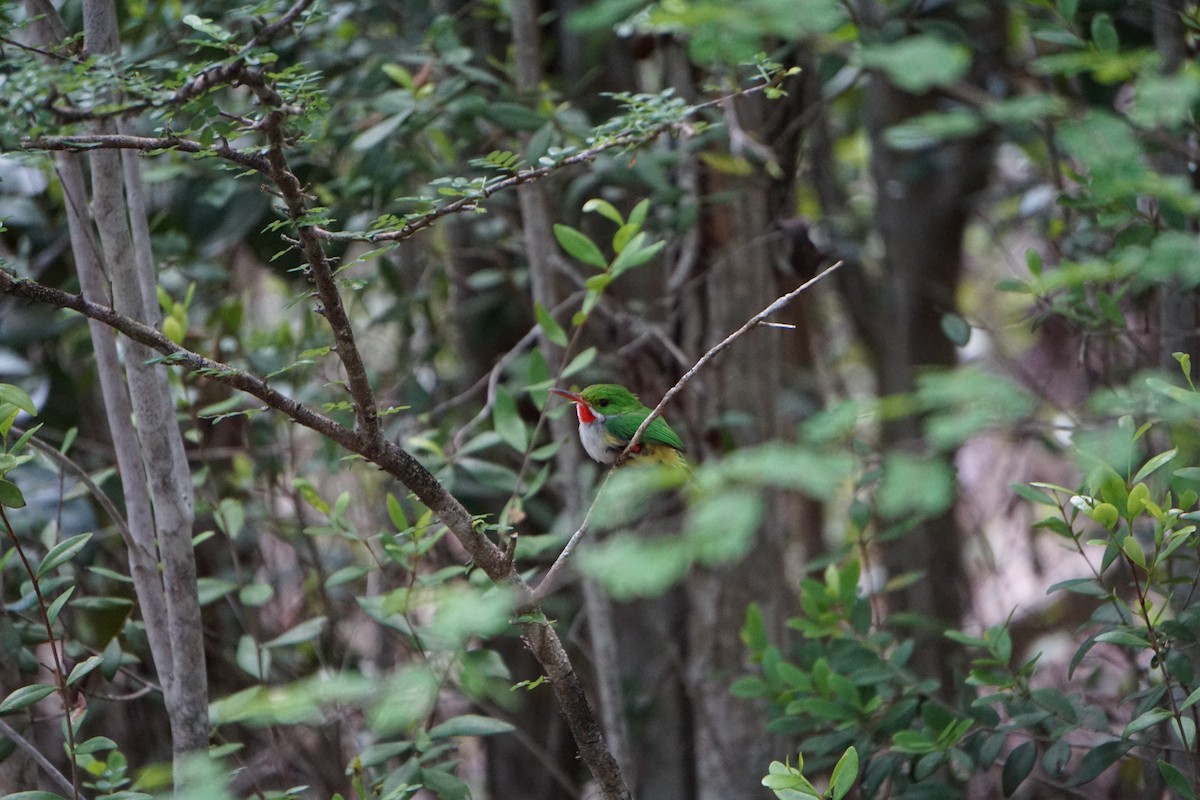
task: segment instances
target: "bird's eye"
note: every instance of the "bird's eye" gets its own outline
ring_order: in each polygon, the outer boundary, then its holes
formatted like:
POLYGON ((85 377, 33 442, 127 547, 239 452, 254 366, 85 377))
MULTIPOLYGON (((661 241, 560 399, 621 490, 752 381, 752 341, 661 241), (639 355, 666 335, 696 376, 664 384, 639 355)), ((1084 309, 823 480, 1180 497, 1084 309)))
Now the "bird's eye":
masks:
POLYGON ((607 407, 609 403, 609 399, 602 399, 598 401, 597 405, 603 408, 603 407, 607 407))

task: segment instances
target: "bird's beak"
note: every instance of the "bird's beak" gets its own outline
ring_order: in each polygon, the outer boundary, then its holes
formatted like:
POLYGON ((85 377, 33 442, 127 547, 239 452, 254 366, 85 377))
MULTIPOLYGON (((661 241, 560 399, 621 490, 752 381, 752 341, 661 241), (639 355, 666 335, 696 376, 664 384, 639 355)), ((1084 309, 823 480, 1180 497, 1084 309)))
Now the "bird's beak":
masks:
POLYGON ((577 404, 585 404, 583 397, 579 394, 557 388, 549 388, 549 392, 563 397, 577 404))

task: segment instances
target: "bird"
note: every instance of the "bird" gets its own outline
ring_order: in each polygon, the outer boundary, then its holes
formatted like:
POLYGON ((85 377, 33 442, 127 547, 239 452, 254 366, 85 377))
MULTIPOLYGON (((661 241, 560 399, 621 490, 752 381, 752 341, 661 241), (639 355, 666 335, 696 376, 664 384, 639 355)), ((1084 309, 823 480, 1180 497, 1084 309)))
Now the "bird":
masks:
POLYGON ((585 450, 592 459, 604 465, 612 465, 619 462, 652 463, 686 467, 683 442, 662 417, 656 417, 646 429, 641 439, 623 460, 621 456, 636 431, 651 412, 630 389, 614 384, 597 384, 586 387, 577 393, 553 387, 549 391, 575 403, 579 424, 579 435, 585 450))

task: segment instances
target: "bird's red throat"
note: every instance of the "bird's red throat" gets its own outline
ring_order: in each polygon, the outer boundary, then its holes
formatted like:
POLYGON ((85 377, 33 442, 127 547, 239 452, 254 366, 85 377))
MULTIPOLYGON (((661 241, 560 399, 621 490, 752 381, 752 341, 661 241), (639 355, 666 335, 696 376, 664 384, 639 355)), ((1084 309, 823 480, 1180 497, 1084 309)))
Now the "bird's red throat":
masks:
POLYGON ((576 404, 578 419, 581 424, 592 424, 597 418, 588 405, 582 402, 577 402, 576 404))

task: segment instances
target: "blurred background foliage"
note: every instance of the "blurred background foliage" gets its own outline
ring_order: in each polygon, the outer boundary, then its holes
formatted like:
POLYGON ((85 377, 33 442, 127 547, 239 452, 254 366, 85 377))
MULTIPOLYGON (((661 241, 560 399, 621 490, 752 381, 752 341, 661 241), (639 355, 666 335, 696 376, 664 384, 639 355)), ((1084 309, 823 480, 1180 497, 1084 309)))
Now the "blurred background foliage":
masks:
MULTIPOLYGON (((1197 5, 1179 0, 850 1, 397 0, 313 4, 292 33, 252 52, 293 105, 291 163, 313 199, 391 436, 419 458, 503 542, 516 538, 518 568, 539 575, 583 521, 603 472, 581 457, 570 410, 547 398, 547 386, 623 382, 651 405, 704 353, 761 308, 839 259, 844 266, 772 319, 793 327, 757 328, 695 378, 666 412, 695 466, 690 483, 620 471, 604 486, 573 577, 544 602, 586 677, 610 744, 637 797, 688 800, 811 796, 853 745, 862 797, 1197 797, 1196 493, 1200 484, 1192 362, 1197 352, 1197 5), (539 181, 491 194, 492 184, 539 165, 552 167, 539 181), (559 167, 564 158, 629 135, 582 166, 559 167), (423 226, 399 241, 372 241, 372 232, 423 226)), ((196 549, 218 769, 197 780, 234 796, 578 798, 590 790, 550 694, 513 631, 513 596, 480 576, 431 513, 374 469, 219 384, 171 371, 197 497, 196 549)), ((84 321, 28 302, 0 298, 0 380, 28 394, 0 395, 8 479, 27 504, 6 509, 2 695, 45 681, 49 662, 38 598, 71 594, 52 620, 86 708, 75 758, 86 797, 163 790, 170 745, 111 503, 120 496, 84 321), (15 542, 52 568, 30 575, 15 542)), ((5 270, 77 290, 54 163, 22 140, 83 130, 52 107, 99 107, 110 90, 141 104, 130 119, 140 133, 252 148, 253 95, 237 88, 176 101, 170 93, 204 68, 231 60, 255 30, 287 10, 274 3, 121 2, 121 59, 47 63, 28 43, 28 12, 2 8, 0 250, 5 270)), ((276 206, 258 179, 214 157, 165 150, 142 158, 165 332, 191 349, 261 376, 295 398, 351 422, 343 375, 276 206)), ((60 707, 18 695, 4 716, 65 772, 60 707)), ((52 787, 5 738, 6 791, 52 787)), ((79 2, 60 9, 70 31, 81 29, 79 2)))

